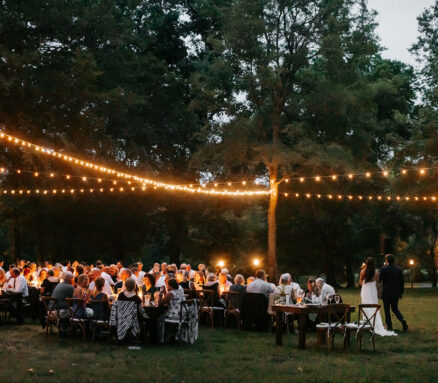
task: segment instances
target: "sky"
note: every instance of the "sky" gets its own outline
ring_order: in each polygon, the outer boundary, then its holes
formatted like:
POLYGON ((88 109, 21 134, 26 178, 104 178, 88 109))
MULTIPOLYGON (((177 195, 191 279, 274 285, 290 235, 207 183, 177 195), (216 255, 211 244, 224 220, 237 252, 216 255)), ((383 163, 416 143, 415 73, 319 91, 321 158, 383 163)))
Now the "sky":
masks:
POLYGON ((377 20, 380 24, 376 32, 381 39, 381 45, 388 49, 381 54, 386 58, 391 59, 396 59, 412 65, 416 66, 416 62, 407 49, 416 41, 418 34, 418 27, 417 18, 425 8, 434 4, 436 0, 368 0, 368 8, 375 9, 378 13, 377 20))

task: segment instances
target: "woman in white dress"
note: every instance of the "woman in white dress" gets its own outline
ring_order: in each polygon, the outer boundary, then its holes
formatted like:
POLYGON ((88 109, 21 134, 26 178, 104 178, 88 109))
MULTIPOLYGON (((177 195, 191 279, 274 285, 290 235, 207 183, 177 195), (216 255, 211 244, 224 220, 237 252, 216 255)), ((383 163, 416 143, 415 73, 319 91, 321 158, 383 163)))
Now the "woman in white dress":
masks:
MULTIPOLYGON (((379 273, 375 267, 375 260, 371 257, 367 259, 365 269, 362 270, 360 274, 359 283, 362 287, 361 292, 361 300, 362 304, 378 304, 379 302, 377 286, 377 283, 379 279, 379 273)), ((392 331, 388 331, 384 328, 380 313, 381 312, 377 312, 375 323, 375 333, 381 336, 396 336, 397 334, 392 331)), ((375 309, 364 309, 364 310, 368 316, 372 315, 375 309)))

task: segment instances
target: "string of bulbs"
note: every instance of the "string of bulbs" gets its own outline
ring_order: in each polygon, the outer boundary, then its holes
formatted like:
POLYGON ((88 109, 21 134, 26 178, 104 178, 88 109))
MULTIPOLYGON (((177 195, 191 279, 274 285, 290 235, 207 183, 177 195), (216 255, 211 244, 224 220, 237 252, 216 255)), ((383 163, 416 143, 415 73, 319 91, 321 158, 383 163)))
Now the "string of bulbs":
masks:
MULTIPOLYGON (((133 181, 140 184, 144 187, 152 185, 155 189, 159 188, 169 190, 218 196, 257 196, 270 195, 272 191, 266 188, 261 190, 220 190, 216 188, 220 185, 226 185, 231 186, 237 183, 246 186, 252 182, 259 185, 261 184, 257 181, 240 181, 216 182, 210 183, 215 187, 211 189, 206 188, 210 184, 203 182, 198 184, 194 183, 190 184, 172 184, 138 176, 133 174, 114 169, 58 152, 50 148, 44 147, 21 139, 4 132, 0 132, 0 139, 7 143, 19 145, 24 149, 30 149, 36 152, 44 154, 56 159, 65 161, 74 166, 85 168, 102 173, 124 179, 128 183, 133 181)), ((388 177, 390 173, 387 169, 378 171, 330 175, 321 175, 301 177, 283 178, 284 182, 288 183, 294 181, 298 181, 302 183, 308 180, 313 180, 319 182, 325 179, 330 179, 336 181, 341 178, 352 180, 356 177, 362 176, 366 178, 370 178, 374 175, 381 175, 384 177, 388 177)), ((405 175, 411 172, 417 172, 422 176, 426 175, 428 170, 438 169, 438 167, 423 167, 419 168, 401 169, 400 174, 405 175)), ((96 180, 100 182, 104 180, 103 178, 97 178, 81 176, 68 175, 64 175, 67 180, 73 177, 81 177, 83 181, 90 179, 96 180)), ((34 176, 38 177, 40 172, 34 172, 34 176)), ((49 177, 54 177, 55 172, 51 172, 49 177)), ((114 185, 118 182, 113 179, 111 179, 114 185)), ((287 197, 289 193, 282 193, 287 197)), ((22 170, 17 170, 18 174, 22 170)), ((344 197, 349 199, 349 195, 344 197)))

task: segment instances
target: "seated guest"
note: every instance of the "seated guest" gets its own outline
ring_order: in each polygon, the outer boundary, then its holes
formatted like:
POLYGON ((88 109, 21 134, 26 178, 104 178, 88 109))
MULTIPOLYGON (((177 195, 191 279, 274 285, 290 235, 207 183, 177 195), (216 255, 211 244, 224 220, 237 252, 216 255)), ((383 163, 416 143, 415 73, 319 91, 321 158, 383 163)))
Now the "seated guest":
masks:
POLYGON ((179 288, 177 280, 171 278, 166 281, 167 294, 160 293, 159 297, 158 306, 166 308, 166 312, 162 313, 158 318, 157 325, 157 333, 158 333, 160 342, 164 344, 164 325, 165 319, 173 319, 178 320, 180 317, 181 302, 183 299, 180 294, 177 293, 179 288))
POLYGON ((189 275, 188 279, 192 281, 194 280, 195 270, 192 269, 190 264, 187 264, 185 269, 189 274, 189 275))
POLYGON ((84 267, 82 265, 78 264, 79 265, 76 265, 74 273, 75 279, 75 284, 79 283, 78 282, 78 279, 79 275, 84 274, 84 267))
POLYGON ((178 283, 183 289, 187 289, 194 290, 195 288, 195 287, 194 283, 190 280, 190 276, 189 271, 183 271, 182 274, 182 281, 178 283))
POLYGON ((155 277, 151 274, 147 273, 149 274, 145 274, 143 280, 143 294, 151 294, 151 297, 158 290, 155 286, 155 277))
POLYGON ((117 276, 118 270, 116 265, 112 264, 109 268, 109 273, 111 277, 112 281, 113 279, 114 285, 117 281, 117 276))
POLYGON ((281 275, 278 286, 276 287, 276 291, 274 291, 278 294, 286 295, 290 295, 293 293, 292 284, 291 286, 292 279, 290 273, 286 273, 281 275))
POLYGON ((73 298, 76 298, 84 300, 84 304, 79 307, 75 302, 72 308, 75 318, 83 319, 87 319, 87 314, 85 305, 88 298, 89 294, 87 290, 88 282, 88 276, 82 273, 78 278, 78 284, 74 291, 73 298))
POLYGON ((257 293, 264 294, 267 298, 269 293, 273 293, 274 289, 271 284, 265 281, 266 277, 265 271, 260 269, 256 271, 255 276, 256 280, 251 283, 247 286, 247 293, 257 293))
POLYGON ((85 299, 83 300, 87 299, 88 294, 87 289, 89 282, 88 276, 84 274, 81 274, 78 278, 78 283, 73 295, 74 298, 85 299))
POLYGON ((110 267, 106 266, 105 266, 102 268, 101 277, 108 282, 110 286, 116 285, 112 278, 110 274, 110 267))
POLYGON ((328 298, 332 299, 335 294, 335 290, 331 285, 327 284, 323 278, 317 278, 315 282, 316 287, 318 290, 318 295, 321 303, 325 301, 328 301, 328 298))
POLYGON ((252 277, 248 277, 247 280, 247 286, 251 283, 255 281, 255 277, 251 276, 252 277))
MULTIPOLYGON (((67 308, 66 298, 72 298, 74 293, 74 277, 71 272, 67 272, 62 275, 63 282, 62 282, 57 285, 53 291, 52 297, 57 299, 57 307, 59 311, 60 320, 59 331, 61 335, 66 335, 69 324, 66 319, 70 317, 70 312, 67 308)), ((51 311, 50 315, 56 318, 58 311, 51 311)), ((50 309, 54 310, 56 308, 52 306, 50 309)))
POLYGON ((10 270, 10 278, 6 285, 6 289, 14 291, 21 294, 23 298, 25 298, 29 296, 28 287, 27 281, 25 277, 21 275, 20 271, 17 267, 10 270))
POLYGON ((219 284, 216 280, 216 278, 215 274, 211 273, 209 273, 207 277, 207 281, 204 286, 205 291, 206 290, 210 290, 215 291, 218 295, 219 293, 219 284))
POLYGON ((6 282, 6 274, 3 268, 0 268, 0 288, 4 287, 3 286, 6 282))
POLYGON ((137 304, 138 312, 139 317, 146 319, 147 319, 147 317, 144 311, 142 304, 141 298, 135 293, 136 285, 135 280, 132 278, 128 278, 125 282, 125 290, 121 292, 118 296, 117 300, 122 301, 132 301, 136 303, 137 304))
POLYGON ((312 297, 312 296, 316 295, 316 291, 315 280, 314 278, 308 278, 307 281, 307 289, 305 290, 305 294, 306 298, 311 299, 312 297))
POLYGON ((292 277, 291 278, 291 283, 292 289, 294 293, 295 296, 298 296, 299 293, 304 293, 304 290, 302 290, 299 284, 295 282, 294 281, 292 277))
POLYGON ((167 266, 163 268, 163 265, 162 267, 162 271, 160 276, 157 280, 155 284, 156 287, 158 288, 165 287, 165 284, 166 276, 168 273, 167 264, 162 264, 167 266))
POLYGON ((244 284, 245 280, 243 276, 241 274, 237 274, 234 279, 234 284, 233 284, 229 287, 229 291, 233 291, 238 292, 243 296, 246 292, 246 287, 244 284))
MULTIPOLYGON (((95 280, 100 277, 101 277, 101 270, 99 269, 95 269, 90 273, 91 279, 94 281, 89 284, 89 288, 92 292, 95 288, 95 285, 94 280, 95 280)), ((112 290, 110 285, 108 281, 106 279, 103 290, 103 292, 108 296, 112 295, 112 290)))
POLYGON ((132 276, 132 271, 129 269, 128 269, 125 268, 120 271, 120 279, 115 285, 115 290, 117 293, 118 289, 122 289, 126 288, 124 286, 125 281, 132 276))
POLYGON ((204 288, 205 280, 205 275, 203 271, 197 271, 199 272, 195 272, 194 283, 196 290, 200 290, 204 288))
POLYGON ((95 280, 95 287, 90 296, 90 307, 92 311, 91 318, 99 320, 107 320, 109 316, 109 311, 107 305, 102 305, 102 303, 96 303, 96 301, 108 301, 108 296, 102 291, 105 285, 105 281, 101 276, 95 280))
POLYGON ((228 292, 230 287, 232 284, 231 282, 227 280, 227 278, 228 274, 226 270, 224 270, 220 272, 219 277, 219 289, 221 296, 223 292, 228 292))
POLYGON ((58 285, 59 281, 58 279, 54 277, 54 273, 53 269, 49 269, 47 272, 47 278, 42 282, 41 287, 40 294, 44 296, 48 296, 48 297, 52 296, 53 291, 57 285, 58 285))
POLYGON ((175 278, 179 284, 180 283, 183 281, 183 275, 185 270, 178 270, 175 274, 175 278))
POLYGON ((72 298, 75 290, 73 286, 74 282, 74 278, 72 273, 68 272, 63 274, 63 282, 57 284, 52 293, 52 297, 57 299, 57 305, 59 309, 66 310, 67 306, 65 299, 68 298, 72 298))
POLYGON ((37 285, 40 286, 41 286, 45 279, 47 279, 48 275, 47 270, 43 269, 41 269, 38 274, 37 277, 37 285))

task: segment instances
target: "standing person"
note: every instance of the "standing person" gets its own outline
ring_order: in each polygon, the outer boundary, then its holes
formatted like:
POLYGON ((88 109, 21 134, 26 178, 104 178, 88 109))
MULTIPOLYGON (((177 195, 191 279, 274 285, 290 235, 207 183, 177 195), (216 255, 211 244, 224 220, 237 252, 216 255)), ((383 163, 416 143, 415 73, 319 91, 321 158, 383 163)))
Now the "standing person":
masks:
POLYGON ((402 271, 400 268, 394 265, 394 256, 390 254, 385 255, 386 266, 382 267, 379 278, 379 282, 381 282, 383 286, 382 291, 382 297, 384 304, 385 318, 387 326, 387 330, 392 330, 391 310, 401 323, 405 333, 408 329, 408 325, 398 307, 398 302, 402 297, 404 290, 404 279, 402 271))
MULTIPOLYGON (((379 298, 378 299, 377 282, 379 279, 379 273, 375 267, 375 262, 373 258, 369 257, 366 261, 366 267, 361 271, 359 280, 359 284, 362 288, 361 289, 361 300, 362 304, 378 304, 379 298)), ((381 336, 395 336, 397 335, 394 331, 385 330, 383 324, 379 310, 376 315, 374 329, 375 333, 381 336)), ((376 310, 369 308, 364 310, 365 314, 370 318, 376 310)))

